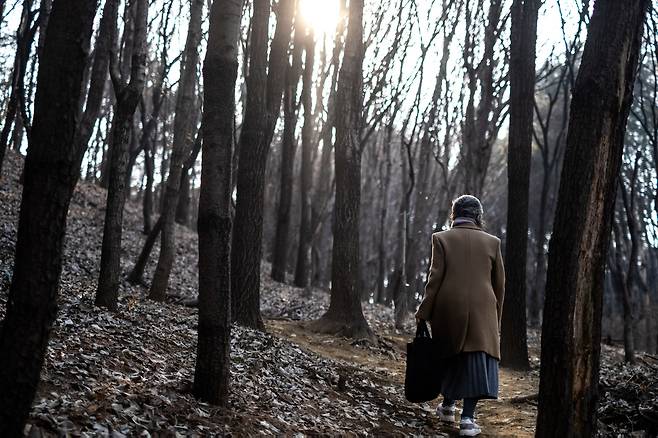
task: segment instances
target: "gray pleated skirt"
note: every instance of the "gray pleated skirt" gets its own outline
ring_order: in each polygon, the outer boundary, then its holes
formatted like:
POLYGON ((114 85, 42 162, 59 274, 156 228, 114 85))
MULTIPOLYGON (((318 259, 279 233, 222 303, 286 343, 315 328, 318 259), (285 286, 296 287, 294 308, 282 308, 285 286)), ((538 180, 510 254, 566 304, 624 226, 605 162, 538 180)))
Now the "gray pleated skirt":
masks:
POLYGON ((457 400, 466 398, 489 399, 494 399, 498 398, 499 381, 498 372, 498 360, 484 352, 463 352, 459 354, 445 359, 445 373, 442 381, 441 392, 446 399, 457 400))

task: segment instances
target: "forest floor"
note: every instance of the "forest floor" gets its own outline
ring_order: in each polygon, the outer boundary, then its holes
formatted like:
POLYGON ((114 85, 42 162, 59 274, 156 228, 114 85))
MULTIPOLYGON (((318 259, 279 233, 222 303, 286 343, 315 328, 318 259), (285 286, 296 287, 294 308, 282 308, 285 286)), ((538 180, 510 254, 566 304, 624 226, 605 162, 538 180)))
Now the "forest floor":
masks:
MULTIPOLYGON (((119 312, 111 313, 93 306, 97 278, 106 192, 92 184, 81 182, 71 202, 59 299, 59 311, 51 336, 38 394, 26 429, 27 436, 169 436, 246 435, 457 436, 458 429, 439 423, 434 413, 436 403, 410 404, 404 399, 403 388, 406 343, 412 338, 412 321, 405 331, 394 330, 392 309, 379 305, 364 303, 364 312, 377 337, 377 344, 316 334, 307 329, 308 322, 320 316, 328 304, 328 292, 314 289, 307 298, 303 290, 269 280, 269 264, 262 263, 262 308, 268 334, 237 326, 233 328, 231 346, 231 384, 229 406, 222 410, 198 401, 191 394, 196 344, 197 309, 183 305, 197 293, 196 234, 183 226, 177 229, 177 257, 173 270, 167 303, 156 303, 146 299, 147 288, 122 282, 119 312)), ((602 373, 602 403, 599 411, 604 431, 623 433, 657 423, 658 359, 641 354, 639 364, 632 367, 622 364, 621 348, 604 346, 602 373)), ((538 382, 538 331, 528 331, 532 370, 524 373, 501 369, 500 400, 480 402, 477 421, 483 426, 485 436, 534 436, 538 382)), ((20 198, 19 176, 22 160, 12 152, 7 156, 0 185, 0 320, 4 315, 7 291, 10 284, 20 198)), ((122 261, 123 272, 128 272, 143 243, 140 204, 131 201, 126 205, 122 261)), ((151 258, 145 278, 151 278, 157 260, 151 258)))

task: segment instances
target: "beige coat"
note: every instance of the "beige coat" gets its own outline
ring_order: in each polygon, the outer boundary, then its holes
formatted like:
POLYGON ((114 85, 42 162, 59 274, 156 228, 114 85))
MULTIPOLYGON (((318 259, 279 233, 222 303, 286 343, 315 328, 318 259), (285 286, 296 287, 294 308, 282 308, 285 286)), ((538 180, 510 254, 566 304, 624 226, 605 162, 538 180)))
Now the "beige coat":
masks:
POLYGON ((462 352, 483 351, 500 360, 500 339, 499 335, 504 293, 505 276, 501 251, 501 243, 499 239, 483 231, 473 223, 458 224, 451 229, 433 234, 432 239, 432 261, 424 298, 416 314, 421 319, 430 321, 434 338, 437 342, 443 356, 448 356, 462 352))

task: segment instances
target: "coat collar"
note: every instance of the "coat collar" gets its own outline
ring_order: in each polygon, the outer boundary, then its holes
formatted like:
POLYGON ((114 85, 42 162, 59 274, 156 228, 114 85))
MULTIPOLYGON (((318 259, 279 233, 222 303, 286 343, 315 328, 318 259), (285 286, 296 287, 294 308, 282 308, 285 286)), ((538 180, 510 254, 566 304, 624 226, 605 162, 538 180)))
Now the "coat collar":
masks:
POLYGON ((468 222, 464 222, 456 224, 451 228, 461 228, 477 230, 482 230, 481 227, 480 227, 475 224, 468 222))

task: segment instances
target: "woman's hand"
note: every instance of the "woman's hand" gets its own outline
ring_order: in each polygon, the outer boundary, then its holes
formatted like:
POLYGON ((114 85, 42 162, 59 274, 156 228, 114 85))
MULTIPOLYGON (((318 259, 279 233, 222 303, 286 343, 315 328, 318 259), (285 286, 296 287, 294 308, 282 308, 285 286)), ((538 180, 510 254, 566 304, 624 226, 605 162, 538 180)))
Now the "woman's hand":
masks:
POLYGON ((423 320, 420 317, 416 316, 415 317, 416 324, 420 324, 423 320))

